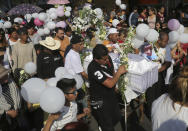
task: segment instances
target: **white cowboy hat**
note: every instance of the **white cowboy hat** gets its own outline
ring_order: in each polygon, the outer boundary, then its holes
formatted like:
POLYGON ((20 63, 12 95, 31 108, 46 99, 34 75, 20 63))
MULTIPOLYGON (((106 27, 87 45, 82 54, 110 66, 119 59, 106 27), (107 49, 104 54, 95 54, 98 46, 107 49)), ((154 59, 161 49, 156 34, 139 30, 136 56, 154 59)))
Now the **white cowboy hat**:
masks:
POLYGON ((38 42, 40 43, 40 44, 51 50, 56 50, 60 48, 61 44, 61 42, 57 40, 55 40, 51 37, 46 37, 46 39, 38 42))

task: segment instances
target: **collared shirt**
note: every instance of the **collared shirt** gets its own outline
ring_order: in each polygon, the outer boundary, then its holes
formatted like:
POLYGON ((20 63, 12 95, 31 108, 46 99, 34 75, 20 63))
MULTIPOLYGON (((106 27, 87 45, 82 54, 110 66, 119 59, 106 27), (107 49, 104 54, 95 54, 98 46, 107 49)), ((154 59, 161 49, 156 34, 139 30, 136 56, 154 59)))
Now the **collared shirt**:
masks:
POLYGON ((73 102, 70 102, 70 107, 64 106, 62 110, 60 111, 62 112, 60 118, 58 120, 54 121, 51 127, 50 131, 56 131, 57 129, 61 129, 67 124, 71 122, 76 122, 77 120, 77 104, 73 102))
POLYGON ((71 49, 66 56, 65 61, 65 67, 68 71, 69 69, 69 72, 73 75, 78 74, 84 71, 81 61, 80 56, 80 54, 72 49, 71 49))
POLYGON ((89 64, 88 69, 88 78, 90 85, 90 93, 91 97, 96 98, 100 98, 102 97, 107 100, 108 99, 109 99, 113 98, 114 94, 114 88, 108 88, 102 84, 105 80, 109 78, 113 78, 114 68, 111 58, 109 57, 110 62, 108 63, 110 64, 105 65, 101 65, 99 64, 94 60, 89 64))
POLYGON ((2 94, 0 96, 0 116, 6 111, 13 109, 16 110, 20 109, 21 105, 20 101, 21 97, 20 96, 19 89, 17 88, 15 83, 10 79, 7 85, 7 88, 6 86, 5 88, 3 84, 2 90, 2 94), (5 90, 3 89, 4 87, 5 89, 5 90))

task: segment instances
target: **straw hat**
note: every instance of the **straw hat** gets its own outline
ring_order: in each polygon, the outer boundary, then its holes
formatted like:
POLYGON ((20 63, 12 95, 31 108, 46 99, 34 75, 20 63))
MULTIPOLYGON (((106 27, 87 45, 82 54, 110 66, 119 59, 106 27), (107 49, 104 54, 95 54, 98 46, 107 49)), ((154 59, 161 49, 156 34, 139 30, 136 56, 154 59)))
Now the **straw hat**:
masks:
POLYGON ((0 66, 0 79, 7 75, 7 74, 11 71, 5 68, 1 65, 0 66))
POLYGON ((60 48, 61 44, 61 42, 57 40, 55 40, 51 37, 46 37, 46 39, 38 42, 40 43, 40 44, 51 50, 56 50, 60 48))

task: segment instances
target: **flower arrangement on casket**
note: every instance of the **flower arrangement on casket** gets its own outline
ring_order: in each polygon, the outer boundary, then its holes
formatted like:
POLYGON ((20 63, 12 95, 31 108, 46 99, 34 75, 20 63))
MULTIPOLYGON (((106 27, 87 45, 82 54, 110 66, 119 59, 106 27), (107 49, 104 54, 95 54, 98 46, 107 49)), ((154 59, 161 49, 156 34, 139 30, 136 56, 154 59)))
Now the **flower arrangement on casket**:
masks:
POLYGON ((133 42, 133 40, 136 35, 136 29, 135 29, 132 27, 130 27, 128 31, 128 34, 126 39, 124 43, 119 45, 120 47, 117 51, 119 52, 120 56, 120 65, 125 65, 128 72, 127 74, 120 77, 118 84, 118 86, 123 98, 124 101, 125 99, 125 91, 127 86, 131 87, 131 89, 137 91, 141 93, 144 93, 147 88, 151 86, 156 82, 158 81, 158 69, 156 64, 152 62, 149 62, 142 57, 138 55, 130 55, 128 54, 134 53, 133 42))
MULTIPOLYGON (((129 53, 133 53, 134 51, 134 49, 131 43, 136 33, 136 31, 133 27, 129 27, 126 39, 124 43, 120 44, 119 45, 120 48, 118 48, 115 50, 119 53, 120 61, 120 65, 124 65, 126 68, 127 70, 129 66, 128 61, 128 55, 129 53)), ((129 82, 128 77, 126 75, 122 75, 119 80, 118 82, 118 86, 121 94, 122 94, 122 99, 125 100, 125 95, 124 93, 129 82)))

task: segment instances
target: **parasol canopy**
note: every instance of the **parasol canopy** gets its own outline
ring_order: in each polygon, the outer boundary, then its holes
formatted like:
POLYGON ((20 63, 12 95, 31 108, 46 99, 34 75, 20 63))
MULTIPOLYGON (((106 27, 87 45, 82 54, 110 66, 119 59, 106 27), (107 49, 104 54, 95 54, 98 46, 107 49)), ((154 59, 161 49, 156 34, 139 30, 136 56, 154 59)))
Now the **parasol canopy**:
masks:
POLYGON ((17 6, 16 6, 9 11, 8 14, 9 15, 23 15, 35 13, 38 13, 43 10, 43 9, 37 6, 30 4, 21 4, 17 6))
POLYGON ((61 4, 62 5, 70 3, 69 0, 49 0, 48 3, 48 4, 57 5, 61 4))

